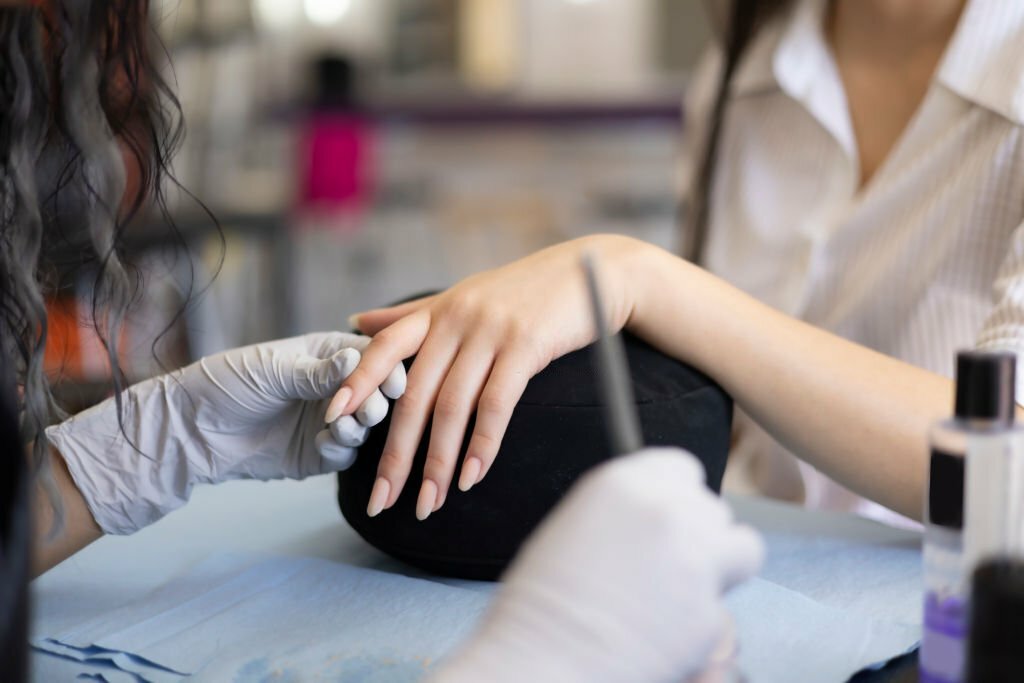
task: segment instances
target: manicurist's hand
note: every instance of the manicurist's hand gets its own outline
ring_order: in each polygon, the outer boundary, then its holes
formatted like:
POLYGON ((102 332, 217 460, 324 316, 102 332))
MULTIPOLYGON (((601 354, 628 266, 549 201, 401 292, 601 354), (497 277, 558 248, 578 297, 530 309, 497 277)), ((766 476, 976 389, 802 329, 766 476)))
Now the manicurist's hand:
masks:
POLYGON ((639 255, 649 246, 621 236, 594 236, 558 245, 504 267, 468 278, 442 294, 388 309, 375 310, 356 316, 355 324, 362 332, 375 336, 359 364, 333 402, 327 415, 348 414, 361 403, 402 359, 418 355, 409 373, 408 389, 396 406, 367 512, 372 516, 393 505, 406 485, 414 455, 428 420, 433 416, 431 436, 423 481, 410 484, 420 487, 416 514, 421 520, 443 505, 455 474, 454 469, 471 414, 476 411, 476 423, 457 485, 465 491, 485 477, 495 458, 513 410, 530 379, 553 360, 592 341, 595 334, 579 262, 583 251, 593 252, 601 264, 607 321, 614 331, 624 327, 633 307, 629 284, 636 268, 644 267, 639 255))
POLYGON ((395 399, 404 391, 405 375, 401 364, 392 367, 363 399, 355 413, 325 428, 327 402, 357 365, 368 338, 344 333, 318 333, 231 350, 203 359, 180 370, 133 386, 121 394, 121 418, 113 398, 47 430, 48 439, 64 460, 71 477, 100 528, 107 533, 127 534, 147 525, 186 502, 194 485, 243 478, 270 479, 303 477, 348 468, 368 428, 383 420, 389 405, 381 392, 395 399))
POLYGON ((479 630, 430 678, 431 683, 530 681, 593 682, 683 681, 714 664, 712 654, 727 635, 728 621, 721 597, 729 588, 754 574, 762 561, 763 545, 753 530, 734 523, 728 506, 705 487, 703 468, 691 454, 675 449, 652 449, 608 463, 585 475, 526 543, 508 573, 479 630))

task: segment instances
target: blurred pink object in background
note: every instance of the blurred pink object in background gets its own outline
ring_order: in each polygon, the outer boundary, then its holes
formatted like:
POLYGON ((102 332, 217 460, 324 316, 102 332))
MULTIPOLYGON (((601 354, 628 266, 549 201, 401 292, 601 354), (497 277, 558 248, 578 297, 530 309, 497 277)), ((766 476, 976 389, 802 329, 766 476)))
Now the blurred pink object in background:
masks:
POLYGON ((366 118, 354 113, 327 110, 312 113, 306 123, 299 142, 300 168, 299 209, 303 211, 326 212, 362 213, 373 194, 373 126, 366 118))

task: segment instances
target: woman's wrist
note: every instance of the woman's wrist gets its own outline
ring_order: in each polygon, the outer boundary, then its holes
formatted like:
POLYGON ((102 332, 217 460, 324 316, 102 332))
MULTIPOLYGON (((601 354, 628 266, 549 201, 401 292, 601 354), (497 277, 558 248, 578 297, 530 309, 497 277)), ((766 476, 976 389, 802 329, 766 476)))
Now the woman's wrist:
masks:
POLYGON ((608 234, 590 238, 598 241, 598 245, 595 249, 602 262, 608 264, 605 275, 610 281, 609 291, 603 292, 607 304, 611 306, 609 313, 611 323, 619 325, 624 328, 629 328, 633 322, 639 305, 649 296, 648 292, 653 289, 651 263, 667 252, 647 242, 623 235, 608 234))
POLYGON ((715 329, 716 322, 711 318, 726 305, 722 300, 723 289, 719 280, 697 266, 661 248, 647 244, 634 260, 628 274, 629 295, 633 303, 626 329, 665 352, 706 371, 701 362, 705 355, 701 345, 711 340, 707 330, 715 329))
POLYGON ((52 488, 39 478, 33 491, 34 527, 35 525, 32 575, 36 576, 51 568, 93 541, 101 537, 102 533, 80 490, 72 478, 62 457, 55 449, 50 448, 48 477, 52 488))

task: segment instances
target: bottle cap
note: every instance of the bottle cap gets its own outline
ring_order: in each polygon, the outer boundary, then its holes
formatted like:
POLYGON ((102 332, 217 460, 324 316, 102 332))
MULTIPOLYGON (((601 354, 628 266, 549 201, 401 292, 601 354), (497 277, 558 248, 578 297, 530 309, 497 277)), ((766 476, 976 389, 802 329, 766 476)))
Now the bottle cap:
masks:
POLYGON ((1024 560, 1003 558, 983 562, 973 574, 971 614, 966 682, 971 683, 1005 683, 1024 680, 1024 650, 1021 646, 1021 635, 1024 631, 1024 560))
POLYGON ((962 351, 957 354, 955 416, 961 419, 975 419, 994 420, 1008 424, 1013 422, 1015 410, 1015 374, 1016 358, 1015 354, 1008 352, 962 351))

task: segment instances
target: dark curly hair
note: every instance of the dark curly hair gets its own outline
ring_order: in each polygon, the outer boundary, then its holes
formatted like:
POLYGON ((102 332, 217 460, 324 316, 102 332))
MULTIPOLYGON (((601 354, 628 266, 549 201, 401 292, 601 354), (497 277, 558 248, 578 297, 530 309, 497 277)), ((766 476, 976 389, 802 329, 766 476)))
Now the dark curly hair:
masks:
MULTIPOLYGON (((64 417, 53 397, 42 363, 47 339, 46 297, 57 284, 56 269, 49 256, 59 247, 75 256, 74 268, 93 274, 91 322, 103 343, 112 369, 114 395, 119 404, 125 381, 118 362, 118 332, 127 310, 140 290, 140 275, 127 265, 122 253, 123 233, 142 209, 152 207, 169 219, 163 194, 171 176, 169 164, 183 134, 179 103, 160 69, 166 56, 150 20, 148 2, 137 0, 49 0, 0 8, 0 213, 0 359, 11 366, 21 391, 19 406, 22 438, 32 445, 32 472, 47 474, 45 427, 64 417)), ((43 484, 52 488, 51 477, 42 476, 43 484)))
POLYGON ((118 363, 118 329, 142 285, 138 274, 125 262, 121 247, 125 230, 145 207, 162 214, 172 233, 180 238, 167 212, 164 193, 168 181, 177 186, 168 168, 183 133, 179 103, 161 73, 165 54, 150 21, 148 0, 37 0, 0 5, 0 320, 0 546, 0 667, 12 681, 26 677, 25 637, 28 607, 25 584, 29 570, 28 491, 33 478, 47 489, 58 523, 63 514, 48 469, 46 426, 62 418, 44 371, 47 324, 46 298, 59 283, 53 253, 75 254, 61 269, 93 274, 91 322, 104 345, 110 364, 118 412, 125 380, 118 363), (31 444, 31 459, 26 461, 24 444, 31 444))

